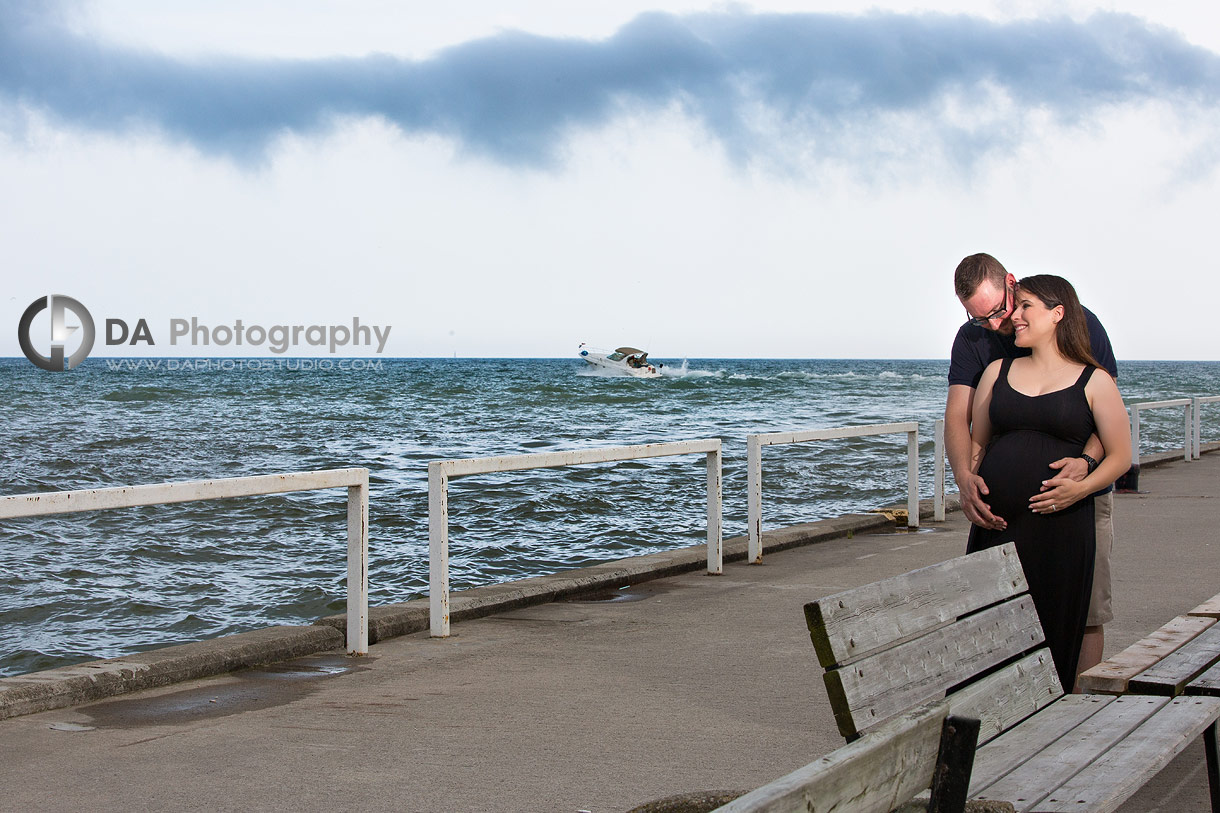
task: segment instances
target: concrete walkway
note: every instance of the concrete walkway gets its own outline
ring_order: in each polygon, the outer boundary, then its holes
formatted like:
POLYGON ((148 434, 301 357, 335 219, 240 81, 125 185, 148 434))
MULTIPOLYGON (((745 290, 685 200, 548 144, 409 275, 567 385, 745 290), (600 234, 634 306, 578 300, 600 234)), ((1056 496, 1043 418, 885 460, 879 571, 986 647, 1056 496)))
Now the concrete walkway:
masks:
MULTIPOLYGON (((606 600, 548 604, 457 624, 448 641, 414 633, 376 644, 364 660, 327 655, 0 722, 0 810, 180 809, 184 810, 619 811, 658 797, 686 791, 754 788, 841 745, 803 621, 801 605, 811 599, 958 555, 964 551, 967 523, 955 513, 948 522, 917 533, 872 533, 767 555, 764 565, 729 564, 721 578, 689 573, 617 591, 606 600)), ((1119 495, 1116 504, 1116 622, 1108 628, 1107 653, 1114 652, 1220 591, 1220 453, 1193 463, 1174 463, 1141 472, 1142 495, 1119 495)), ((1201 745, 1194 745, 1122 811, 1207 811, 1207 786, 1201 745)))

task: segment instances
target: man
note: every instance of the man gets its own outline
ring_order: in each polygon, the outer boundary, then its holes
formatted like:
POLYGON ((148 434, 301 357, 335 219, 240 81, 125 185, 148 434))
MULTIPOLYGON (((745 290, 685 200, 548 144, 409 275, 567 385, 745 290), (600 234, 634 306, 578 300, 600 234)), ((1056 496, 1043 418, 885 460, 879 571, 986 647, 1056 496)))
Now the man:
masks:
MULTIPOLYGON (((950 464, 959 489, 963 513, 973 523, 992 530, 1007 527, 1003 518, 993 515, 987 504, 988 487, 981 477, 973 473, 970 458, 970 428, 975 390, 984 369, 995 359, 1027 355, 1030 350, 1015 346, 1011 318, 1015 305, 1014 289, 1016 280, 994 257, 981 253, 964 258, 955 271, 955 292, 970 317, 957 333, 952 350, 945 420, 945 441, 950 464)), ((1102 659, 1104 644, 1104 624, 1113 619, 1111 604, 1110 554, 1113 541, 1112 513, 1113 497, 1111 486, 1095 496, 1096 536, 1096 562, 1088 619, 1078 667, 1081 672, 1102 659)), ((1031 504, 1054 502, 1064 506, 1066 499, 1060 485, 1070 480, 1082 481, 1104 456, 1104 449, 1095 434, 1090 438, 1081 457, 1060 459, 1050 465, 1059 473, 1044 482, 1041 493, 1031 500, 1031 504)), ((1107 333, 1092 312, 1085 309, 1094 358, 1117 379, 1117 366, 1107 333)))

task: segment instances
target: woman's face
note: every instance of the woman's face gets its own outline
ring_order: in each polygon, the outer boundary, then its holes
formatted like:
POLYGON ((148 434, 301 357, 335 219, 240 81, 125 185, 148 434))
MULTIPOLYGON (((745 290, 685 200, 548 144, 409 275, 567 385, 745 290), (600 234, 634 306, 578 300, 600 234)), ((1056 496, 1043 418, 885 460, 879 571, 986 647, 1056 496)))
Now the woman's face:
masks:
POLYGON ((1049 309, 1044 302, 1032 293, 1017 287, 1014 294, 1015 304, 1011 318, 1014 330, 1014 343, 1020 347, 1034 347, 1049 341, 1053 343, 1057 325, 1063 317, 1064 310, 1062 304, 1049 309))

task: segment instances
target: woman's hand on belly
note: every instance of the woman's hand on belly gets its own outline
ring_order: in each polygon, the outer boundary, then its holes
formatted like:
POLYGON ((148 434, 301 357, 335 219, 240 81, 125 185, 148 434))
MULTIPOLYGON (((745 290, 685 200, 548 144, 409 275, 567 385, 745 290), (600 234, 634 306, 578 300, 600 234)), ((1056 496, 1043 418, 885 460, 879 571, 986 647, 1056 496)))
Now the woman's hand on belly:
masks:
POLYGON ((1078 481, 1062 476, 1057 476, 1042 482, 1042 490, 1029 499, 1030 510, 1036 513, 1045 514, 1055 513, 1064 510, 1089 495, 1090 491, 1078 481))

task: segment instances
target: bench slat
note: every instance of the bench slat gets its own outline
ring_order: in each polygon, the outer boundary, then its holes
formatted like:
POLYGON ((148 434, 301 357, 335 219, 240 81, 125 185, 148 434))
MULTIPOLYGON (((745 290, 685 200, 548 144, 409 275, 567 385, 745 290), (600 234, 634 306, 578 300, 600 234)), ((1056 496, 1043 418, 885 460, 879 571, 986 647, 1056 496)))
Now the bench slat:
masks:
POLYGON ((1158 663, 1130 679, 1128 686, 1130 692, 1175 696, 1181 694, 1188 684, 1220 659, 1220 625, 1213 625, 1189 642, 1165 657, 1158 663))
POLYGON ((1058 789, 1036 807, 1040 813, 1063 813, 1082 810, 1108 812, 1116 809, 1187 747, 1196 740, 1206 727, 1220 717, 1220 698, 1176 698, 1124 739, 1058 789))
POLYGON ((1090 695, 1066 695, 1006 735, 994 740, 976 753, 970 790, 971 797, 976 797, 1002 778, 1115 700, 1112 696, 1090 695))
POLYGON ((1187 615, 1196 616, 1203 616, 1220 619, 1220 595, 1217 595, 1190 611, 1187 615))
MULTIPOLYGON (((1012 771, 978 793, 971 789, 971 798, 1011 802, 1019 812, 1041 809, 1039 803, 1057 788, 1079 773, 1084 766, 1096 760, 1169 702, 1168 698, 1128 695, 1116 698, 1104 697, 1109 702, 1012 771)), ((1026 735, 1026 725, 1021 725, 994 741, 987 748, 1021 748, 1020 739, 1026 735)), ((1056 708, 1057 704, 1038 714, 1036 722, 1056 708)))
POLYGON ((809 810, 849 810, 864 813, 887 813, 929 786, 935 768, 943 721, 948 713, 948 705, 942 701, 927 705, 893 720, 861 738, 787 775, 749 793, 718 809, 718 813, 803 813, 809 810))
POLYGON ((1043 648, 948 696, 951 713, 958 716, 977 719, 981 722, 978 743, 982 745, 1059 698, 1063 693, 1050 651, 1043 648))
POLYGON ((1015 656, 1023 655, 1042 641, 1043 632, 1031 598, 1024 594, 915 639, 842 667, 827 670, 823 676, 841 734, 850 740, 863 731, 924 702, 941 698, 948 689, 1015 656))
POLYGON ((927 567, 861 587, 839 593, 805 605, 806 618, 821 665, 826 668, 853 662, 875 651, 929 631, 961 616, 1027 591, 1028 587, 1014 547, 1011 543, 927 567))
POLYGON ((1120 694, 1127 691, 1130 680, 1185 644, 1216 623, 1215 617, 1178 616, 1148 636, 1080 674, 1079 682, 1083 691, 1120 694))
POLYGON ((1209 669, 1187 686, 1186 693, 1192 695, 1220 696, 1220 662, 1209 669))

